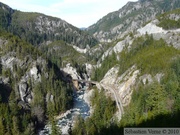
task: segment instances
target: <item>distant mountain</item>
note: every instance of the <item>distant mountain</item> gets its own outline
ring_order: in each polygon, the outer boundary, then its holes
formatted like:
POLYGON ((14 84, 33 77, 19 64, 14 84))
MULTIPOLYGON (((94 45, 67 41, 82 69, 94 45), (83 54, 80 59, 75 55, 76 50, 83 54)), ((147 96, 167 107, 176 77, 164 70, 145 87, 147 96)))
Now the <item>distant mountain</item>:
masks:
POLYGON ((86 29, 85 27, 83 27, 79 29, 83 30, 87 30, 86 29))
POLYGON ((110 13, 102 18, 95 24, 86 29, 88 30, 87 31, 100 41, 103 42, 110 42, 113 40, 118 39, 123 37, 129 33, 141 27, 147 22, 155 18, 157 15, 170 10, 180 8, 180 1, 178 0, 140 0, 137 2, 129 2, 123 7, 117 11, 110 13))
MULTIPOLYGON (((82 114, 76 107, 73 101, 85 99, 90 108, 90 116, 86 119, 79 119, 73 124, 68 123, 65 128, 72 135, 83 134, 103 134, 112 135, 121 134, 121 129, 131 126, 142 127, 179 127, 180 123, 180 36, 180 0, 140 0, 137 2, 130 2, 121 9, 115 12, 110 13, 95 24, 85 30, 81 30, 60 19, 37 13, 26 13, 11 9, 9 6, 0 3, 0 135, 9 134, 15 135, 22 134, 36 134, 46 123, 44 134, 57 134, 57 124, 54 118, 59 115, 64 126, 64 117, 69 118, 70 113, 82 114), (76 88, 83 89, 79 97, 75 94, 76 88), (85 80, 92 80, 93 86, 87 84, 89 81, 78 82, 81 78, 85 80), (87 32, 90 32, 94 37, 90 36, 87 32), (84 91, 84 88, 93 89, 84 91), (75 113, 74 109, 80 112, 75 113)), ((77 105, 84 108, 81 103, 77 105)), ((61 128, 62 132, 65 129, 61 128)))
POLYGON ((75 27, 63 20, 58 18, 47 16, 43 14, 37 13, 30 13, 14 10, 8 6, 2 3, 0 3, 0 28, 8 31, 18 36, 28 42, 34 45, 39 45, 49 41, 51 42, 57 40, 62 40, 70 44, 75 45, 81 48, 86 48, 87 46, 91 47, 98 43, 96 39, 95 39, 87 33, 75 27))

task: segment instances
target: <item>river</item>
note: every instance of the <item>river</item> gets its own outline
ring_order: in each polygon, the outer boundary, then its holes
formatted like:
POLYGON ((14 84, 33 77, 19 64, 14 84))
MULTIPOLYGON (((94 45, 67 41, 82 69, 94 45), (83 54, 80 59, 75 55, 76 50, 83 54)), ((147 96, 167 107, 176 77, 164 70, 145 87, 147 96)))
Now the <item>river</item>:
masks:
MULTIPOLYGON (((58 119, 57 126, 61 131, 63 135, 67 135, 69 130, 72 125, 73 128, 73 125, 75 122, 76 117, 80 115, 82 117, 85 119, 86 118, 89 116, 90 116, 90 107, 86 101, 85 100, 85 95, 87 95, 88 91, 84 89, 82 89, 80 90, 76 92, 75 91, 73 96, 74 104, 74 105, 72 109, 68 110, 58 119)), ((51 133, 51 125, 46 125, 44 129, 39 132, 39 135, 50 135, 51 133)))

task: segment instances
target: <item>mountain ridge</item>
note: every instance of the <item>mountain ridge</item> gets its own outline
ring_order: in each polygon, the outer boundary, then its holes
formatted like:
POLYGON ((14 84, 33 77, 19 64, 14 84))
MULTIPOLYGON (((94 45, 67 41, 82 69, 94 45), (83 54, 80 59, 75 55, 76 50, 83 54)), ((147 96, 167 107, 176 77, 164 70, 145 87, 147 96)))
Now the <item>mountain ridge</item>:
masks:
POLYGON ((16 35, 30 43, 34 45, 39 45, 44 43, 45 42, 50 41, 52 42, 58 40, 63 40, 68 43, 79 47, 84 49, 88 46, 91 47, 97 44, 98 43, 96 39, 95 39, 86 32, 79 29, 63 20, 59 18, 45 15, 40 13, 28 12, 23 12, 16 10, 14 10, 8 6, 2 3, 0 3, 0 7, 1 11, 0 11, 2 18, 4 15, 4 19, 0 22, 1 26, 0 27, 16 35))
POLYGON ((112 29, 112 33, 105 32, 101 31, 95 35, 100 39, 101 43, 89 37, 81 31, 74 29, 67 23, 52 17, 47 16, 37 13, 25 13, 18 11, 10 11, 9 7, 0 6, 0 21, 5 22, 1 27, 0 32, 0 130, 0 134, 36 134, 40 128, 47 124, 42 133, 57 134, 60 126, 58 120, 58 127, 54 117, 60 114, 66 131, 73 135, 100 134, 119 134, 119 129, 129 126, 137 126, 145 124, 149 127, 154 126, 162 126, 174 125, 179 126, 179 119, 180 102, 179 98, 180 82, 179 75, 180 77, 180 27, 179 23, 180 15, 180 9, 171 11, 173 3, 177 2, 175 8, 179 5, 177 0, 141 0, 137 2, 130 2, 119 11, 113 12, 104 17, 101 23, 106 20, 106 24, 102 26, 105 30, 112 29), (76 109, 79 115, 78 109, 74 108, 74 99, 80 100, 85 97, 84 93, 88 95, 91 93, 92 98, 88 98, 91 113, 87 119, 79 118, 73 123, 64 124, 64 117, 68 117, 76 109), (89 86, 85 83, 78 82, 76 79, 91 80, 91 77, 93 81, 97 81, 104 87, 98 86, 89 86), (61 39, 59 33, 64 34, 69 31, 70 35, 61 39), (77 92, 82 94, 79 98, 73 93, 82 88, 84 89, 77 92), (158 12, 162 14, 165 7, 169 12, 156 16, 158 12), (119 25, 119 21, 126 23, 127 27, 119 25), (116 107, 122 107, 118 113, 116 107), (88 87, 91 91, 83 90, 88 87), (91 46, 87 46, 89 42, 92 42, 91 46), (156 123, 149 122, 149 120, 156 121, 156 123), (156 6, 156 2, 161 3, 156 6), (135 27, 137 23, 141 24, 135 27), (161 10, 157 9, 162 6, 161 10), (157 119, 158 115, 161 119, 157 119), (109 41, 111 43, 104 43, 109 41))
POLYGON ((153 19, 159 14, 170 10, 175 9, 180 7, 180 2, 177 0, 167 1, 169 0, 159 0, 161 1, 155 0, 146 0, 140 1, 140 0, 136 2, 129 2, 124 6, 120 9, 114 12, 112 12, 108 14, 101 19, 95 24, 86 29, 91 34, 100 41, 103 42, 110 42, 117 39, 122 38, 122 37, 130 32, 132 32, 141 27, 147 22, 153 19))

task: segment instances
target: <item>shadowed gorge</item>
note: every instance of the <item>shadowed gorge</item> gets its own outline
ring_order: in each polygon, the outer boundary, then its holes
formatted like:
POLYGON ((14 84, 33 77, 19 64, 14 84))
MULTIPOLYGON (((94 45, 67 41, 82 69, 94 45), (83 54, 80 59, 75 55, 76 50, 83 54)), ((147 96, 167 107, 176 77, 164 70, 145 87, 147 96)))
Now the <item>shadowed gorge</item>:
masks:
POLYGON ((135 2, 129 2, 117 11, 109 13, 97 22, 88 28, 79 29, 72 25, 62 19, 35 12, 22 12, 14 9, 0 2, 0 135, 70 135, 123 135, 124 127, 161 127, 166 128, 171 127, 175 127, 179 128, 180 124, 180 18, 180 0, 139 0, 135 2))

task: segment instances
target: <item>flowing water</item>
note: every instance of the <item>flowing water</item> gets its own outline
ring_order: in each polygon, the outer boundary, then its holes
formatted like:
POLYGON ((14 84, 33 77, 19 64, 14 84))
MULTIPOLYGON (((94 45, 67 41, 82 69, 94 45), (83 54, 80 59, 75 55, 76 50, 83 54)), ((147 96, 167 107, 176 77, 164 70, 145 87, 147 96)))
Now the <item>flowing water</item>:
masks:
MULTIPOLYGON (((89 105, 85 102, 84 98, 85 90, 82 89, 74 93, 73 100, 74 100, 74 104, 73 108, 65 112, 62 116, 58 121, 57 126, 58 126, 62 133, 63 134, 68 134, 68 132, 73 125, 77 116, 79 116, 79 115, 85 119, 86 118, 89 116, 90 116, 90 109, 89 105)), ((51 132, 51 127, 50 125, 46 125, 44 129, 39 132, 39 135, 49 135, 51 132)))

